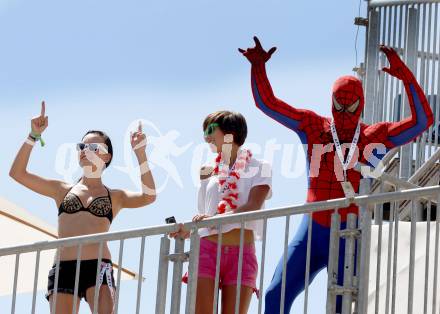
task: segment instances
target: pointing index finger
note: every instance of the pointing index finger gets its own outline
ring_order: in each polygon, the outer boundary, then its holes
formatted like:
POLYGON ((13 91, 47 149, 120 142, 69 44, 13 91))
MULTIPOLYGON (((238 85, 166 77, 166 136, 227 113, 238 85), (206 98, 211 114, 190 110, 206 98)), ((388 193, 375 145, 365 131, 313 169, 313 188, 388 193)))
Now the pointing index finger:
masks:
POLYGON ((44 117, 45 115, 45 101, 42 101, 41 108, 41 117, 44 117))
POLYGON ((138 132, 142 133, 142 123, 139 119, 138 130, 138 132))

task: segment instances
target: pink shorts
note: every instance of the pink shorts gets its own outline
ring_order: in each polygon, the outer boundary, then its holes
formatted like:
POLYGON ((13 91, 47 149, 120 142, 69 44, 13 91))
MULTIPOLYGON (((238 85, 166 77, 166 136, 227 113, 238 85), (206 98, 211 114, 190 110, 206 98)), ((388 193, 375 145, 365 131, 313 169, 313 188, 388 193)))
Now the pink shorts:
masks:
MULTIPOLYGON (((238 274, 239 246, 234 246, 222 245, 221 249, 222 251, 220 262, 219 285, 237 285, 238 274)), ((217 243, 201 238, 200 243, 199 263, 198 274, 199 277, 208 278, 215 280, 216 270, 217 248, 217 243)), ((256 293, 256 281, 258 270, 258 265, 256 257, 254 243, 243 245, 243 259, 241 285, 244 286, 251 287, 256 293)))

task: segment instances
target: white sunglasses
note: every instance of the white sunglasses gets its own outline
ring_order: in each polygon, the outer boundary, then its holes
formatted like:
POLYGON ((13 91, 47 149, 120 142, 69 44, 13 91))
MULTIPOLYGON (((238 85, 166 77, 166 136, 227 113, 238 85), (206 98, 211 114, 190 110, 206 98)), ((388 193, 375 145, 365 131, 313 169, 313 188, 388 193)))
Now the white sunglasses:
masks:
POLYGON ((76 147, 78 151, 82 151, 86 149, 92 152, 97 152, 107 154, 108 152, 107 148, 102 144, 100 143, 78 143, 76 146, 76 147))

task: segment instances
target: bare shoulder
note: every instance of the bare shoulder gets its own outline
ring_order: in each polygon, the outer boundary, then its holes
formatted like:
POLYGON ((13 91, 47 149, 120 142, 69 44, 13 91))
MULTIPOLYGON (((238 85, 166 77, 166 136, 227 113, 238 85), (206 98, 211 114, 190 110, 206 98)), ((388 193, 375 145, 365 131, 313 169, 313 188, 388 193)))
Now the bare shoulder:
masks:
POLYGON ((200 170, 200 180, 204 180, 209 178, 213 175, 214 169, 214 167, 210 166, 202 166, 200 170))
POLYGON ((117 200, 122 198, 126 193, 127 192, 121 189, 114 189, 107 187, 107 191, 108 190, 111 197, 113 199, 117 200))

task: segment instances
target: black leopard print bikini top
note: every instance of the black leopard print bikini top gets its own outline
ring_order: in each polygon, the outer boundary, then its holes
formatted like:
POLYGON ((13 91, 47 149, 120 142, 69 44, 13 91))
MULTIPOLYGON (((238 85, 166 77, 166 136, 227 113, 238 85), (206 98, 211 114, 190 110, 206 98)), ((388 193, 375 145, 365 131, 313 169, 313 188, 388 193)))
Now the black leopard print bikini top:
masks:
POLYGON ((83 203, 77 195, 69 191, 64 198, 59 208, 58 216, 63 213, 69 214, 73 214, 81 211, 85 211, 90 213, 98 217, 104 217, 108 219, 111 224, 113 217, 112 208, 112 204, 109 190, 104 186, 107 191, 107 196, 103 196, 97 197, 92 201, 88 207, 84 207, 83 203))

